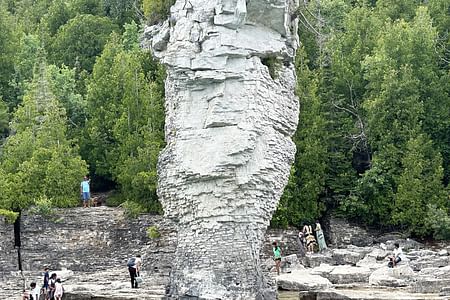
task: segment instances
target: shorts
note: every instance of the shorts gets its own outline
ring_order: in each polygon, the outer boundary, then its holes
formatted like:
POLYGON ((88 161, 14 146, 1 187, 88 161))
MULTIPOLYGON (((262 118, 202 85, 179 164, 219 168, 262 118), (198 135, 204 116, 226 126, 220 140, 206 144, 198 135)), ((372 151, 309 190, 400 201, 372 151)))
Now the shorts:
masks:
POLYGON ((90 193, 88 192, 83 192, 82 195, 83 201, 85 202, 89 200, 90 198, 90 193))

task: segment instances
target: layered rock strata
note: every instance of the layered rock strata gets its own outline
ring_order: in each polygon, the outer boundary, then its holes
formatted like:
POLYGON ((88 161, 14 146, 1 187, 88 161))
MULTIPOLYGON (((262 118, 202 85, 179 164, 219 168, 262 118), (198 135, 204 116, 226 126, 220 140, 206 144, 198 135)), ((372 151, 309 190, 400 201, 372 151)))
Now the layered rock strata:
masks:
POLYGON ((167 67, 166 92, 166 147, 160 156, 158 193, 167 217, 176 221, 178 228, 178 244, 172 269, 169 296, 181 299, 275 299, 274 290, 268 287, 261 272, 259 259, 265 232, 288 178, 296 147, 291 139, 298 122, 298 102, 294 92, 296 80, 293 63, 297 44, 295 12, 296 0, 177 0, 171 11, 169 20, 161 26, 147 28, 145 33, 155 54, 167 67))

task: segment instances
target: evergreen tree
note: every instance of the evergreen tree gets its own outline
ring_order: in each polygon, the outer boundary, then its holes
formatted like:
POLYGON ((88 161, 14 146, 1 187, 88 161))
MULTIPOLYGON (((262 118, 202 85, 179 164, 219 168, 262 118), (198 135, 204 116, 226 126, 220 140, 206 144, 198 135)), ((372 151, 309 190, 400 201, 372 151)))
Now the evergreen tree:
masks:
POLYGON ((0 207, 16 211, 32 205, 41 199, 48 199, 56 206, 70 206, 78 204, 79 186, 80 179, 87 173, 86 163, 79 156, 76 149, 66 137, 66 117, 64 109, 59 104, 52 91, 47 66, 42 62, 35 72, 34 77, 27 90, 22 104, 15 113, 12 126, 13 134, 6 139, 1 158, 1 168, 4 175, 1 179, 0 185, 5 187, 7 193, 0 194, 0 207))
POLYGON ((107 45, 102 55, 98 60, 94 68, 93 76, 88 88, 88 109, 89 117, 86 142, 84 149, 89 150, 84 153, 91 163, 96 174, 117 182, 125 199, 142 202, 148 209, 159 211, 160 207, 156 197, 156 185, 157 181, 156 168, 157 158, 160 150, 163 145, 163 127, 164 121, 163 106, 164 92, 162 88, 161 72, 149 72, 154 67, 151 56, 139 49, 137 24, 133 23, 125 26, 125 31, 122 38, 115 36, 107 45))

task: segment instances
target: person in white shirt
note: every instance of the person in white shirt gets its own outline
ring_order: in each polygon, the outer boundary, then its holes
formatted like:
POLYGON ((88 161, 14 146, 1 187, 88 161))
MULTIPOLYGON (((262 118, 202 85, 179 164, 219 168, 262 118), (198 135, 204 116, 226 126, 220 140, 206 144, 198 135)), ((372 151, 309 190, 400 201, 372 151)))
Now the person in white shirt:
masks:
POLYGON ((35 282, 32 282, 30 285, 31 290, 30 294, 33 300, 39 300, 40 290, 40 289, 35 282))
POLYGON ((402 259, 402 255, 403 255, 402 249, 399 245, 398 243, 394 243, 394 247, 393 256, 389 257, 390 261, 388 264, 388 266, 392 268, 396 266, 402 259))

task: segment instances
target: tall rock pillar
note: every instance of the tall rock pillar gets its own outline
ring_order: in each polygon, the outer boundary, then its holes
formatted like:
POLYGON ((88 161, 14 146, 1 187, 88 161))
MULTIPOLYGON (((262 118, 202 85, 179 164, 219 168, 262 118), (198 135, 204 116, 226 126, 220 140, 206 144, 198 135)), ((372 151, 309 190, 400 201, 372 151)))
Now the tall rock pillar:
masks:
POLYGON ((292 20, 297 0, 177 0, 171 11, 169 19, 161 26, 147 28, 145 33, 155 54, 167 67, 166 94, 166 147, 161 154, 158 165, 159 179, 158 193, 166 216, 178 225, 178 244, 170 280, 169 295, 178 299, 274 299, 260 269, 259 257, 264 234, 286 184, 295 152, 295 146, 291 138, 297 126, 299 105, 294 92, 296 80, 293 62, 297 45, 296 20, 292 20))

